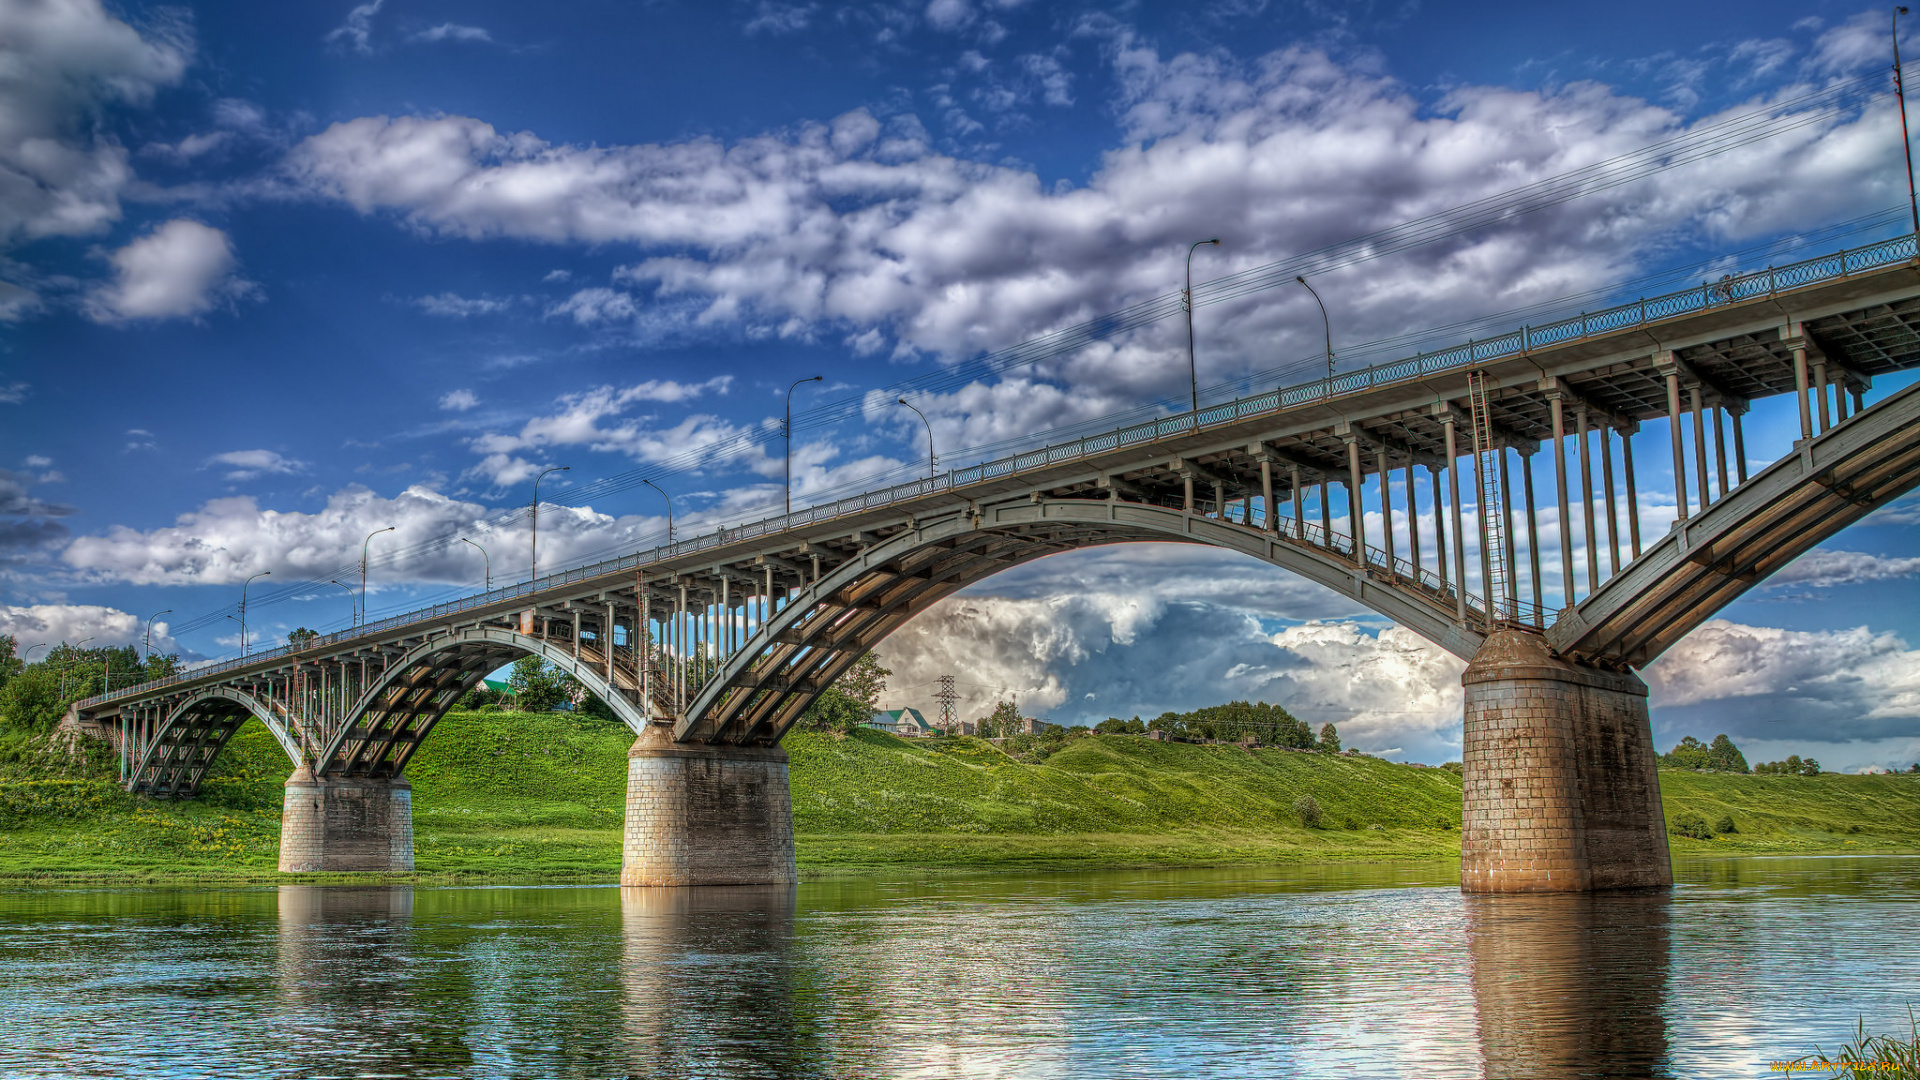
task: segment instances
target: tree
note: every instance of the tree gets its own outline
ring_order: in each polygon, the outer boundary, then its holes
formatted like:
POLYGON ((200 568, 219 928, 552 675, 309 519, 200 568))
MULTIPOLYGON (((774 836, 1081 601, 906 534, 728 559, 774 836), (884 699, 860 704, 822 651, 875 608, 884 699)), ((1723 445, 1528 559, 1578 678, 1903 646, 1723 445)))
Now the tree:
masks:
POLYGON ((0 635, 0 688, 4 688, 7 682, 26 666, 16 655, 17 640, 13 635, 0 635))
POLYGON ((563 703, 571 703, 575 696, 571 678, 539 657, 530 655, 522 657, 514 663, 509 681, 513 687, 518 707, 524 711, 537 712, 553 711, 563 703))
POLYGON ((997 704, 991 714, 980 723, 980 733, 983 738, 1000 738, 1011 737, 1019 732, 1020 718, 1016 705, 1010 700, 1003 700, 997 704))
POLYGON ((301 626, 292 631, 287 635, 289 647, 297 651, 304 650, 311 647, 320 636, 318 632, 301 626))
POLYGON ((1709 747, 1690 735, 1682 739, 1672 750, 1658 759, 1658 764, 1671 768, 1700 769, 1709 768, 1709 747))
POLYGON ((820 693, 802 715, 798 725, 806 729, 845 734, 869 723, 878 710, 880 698, 886 688, 886 678, 893 673, 881 665, 875 655, 870 652, 863 655, 831 685, 820 693))
POLYGON ((1716 771, 1739 773, 1749 773, 1747 761, 1725 733, 1716 736, 1706 751, 1707 768, 1716 771))
POLYGON ((1110 717, 1094 726, 1094 731, 1099 734, 1123 734, 1128 732, 1128 722, 1117 717, 1110 717))
POLYGON ((1310 795, 1304 795, 1297 798, 1293 804, 1293 808, 1300 817, 1303 825, 1309 828, 1318 828, 1322 826, 1324 818, 1322 809, 1316 800, 1310 795))
POLYGON ((1323 753, 1339 753, 1341 749, 1341 744, 1336 727, 1332 722, 1324 724, 1320 732, 1317 749, 1323 753))
POLYGON ((32 664, 8 680, 4 687, 0 687, 0 717, 12 728, 35 732, 50 730, 59 720, 65 708, 59 690, 59 673, 48 664, 32 664))

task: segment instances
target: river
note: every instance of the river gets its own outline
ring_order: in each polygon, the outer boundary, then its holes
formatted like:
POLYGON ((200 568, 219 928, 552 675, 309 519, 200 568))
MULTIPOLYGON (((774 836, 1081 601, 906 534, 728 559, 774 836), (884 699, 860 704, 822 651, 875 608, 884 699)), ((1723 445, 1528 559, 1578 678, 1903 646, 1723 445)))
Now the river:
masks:
POLYGON ((51 888, 0 894, 0 1076, 1029 1077, 1733 1077, 1769 1075, 1766 1062, 1836 1047, 1863 1017, 1871 1027, 1905 1029, 1907 1002, 1920 1002, 1920 857, 1683 861, 1671 894, 1465 898, 1447 863, 1351 863, 996 877, 886 877, 808 882, 797 890, 532 887, 51 888))

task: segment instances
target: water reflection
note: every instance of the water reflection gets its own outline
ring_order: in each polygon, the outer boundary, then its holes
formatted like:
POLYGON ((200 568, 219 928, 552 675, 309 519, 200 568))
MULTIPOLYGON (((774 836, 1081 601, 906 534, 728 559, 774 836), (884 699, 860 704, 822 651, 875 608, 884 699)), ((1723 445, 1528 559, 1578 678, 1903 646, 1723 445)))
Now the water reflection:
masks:
POLYGON ((824 1054, 812 983, 798 959, 795 939, 796 886, 620 888, 623 1005, 628 1071, 642 1076, 823 1076, 824 1054))
POLYGON ((1466 896, 1467 940, 1484 1076, 1489 1079, 1557 1077, 1665 1077, 1669 1055, 1664 1012, 1668 997, 1670 894, 1662 892, 1573 895, 1466 896))

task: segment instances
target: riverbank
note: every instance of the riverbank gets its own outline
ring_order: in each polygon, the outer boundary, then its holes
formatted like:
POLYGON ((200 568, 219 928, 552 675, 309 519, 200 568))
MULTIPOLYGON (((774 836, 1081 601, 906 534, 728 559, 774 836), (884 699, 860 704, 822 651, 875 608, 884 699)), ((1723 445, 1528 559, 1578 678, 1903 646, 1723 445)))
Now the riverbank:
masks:
MULTIPOLYGON (((906 870, 946 873, 1223 865, 1335 859, 1458 858, 1461 781, 1455 773, 1361 757, 1158 742, 1137 736, 1092 736, 1017 759, 977 739, 904 740, 865 730, 848 738, 799 732, 788 739, 799 863, 807 877, 906 870), (1318 828, 1301 820, 1302 797, 1320 807, 1318 828)), ((432 882, 487 880, 606 881, 618 874, 628 732, 619 724, 572 716, 456 712, 448 716, 412 762, 417 880, 432 882)), ((0 880, 127 882, 275 881, 280 809, 288 762, 265 730, 249 723, 224 753, 197 799, 172 802, 129 796, 111 783, 111 760, 56 763, 23 751, 0 763, 0 880)), ((1690 813, 1712 823, 1729 817, 1737 831, 1705 839, 1671 837, 1674 855, 1920 853, 1920 776, 1755 776, 1662 771, 1667 819, 1690 813)))

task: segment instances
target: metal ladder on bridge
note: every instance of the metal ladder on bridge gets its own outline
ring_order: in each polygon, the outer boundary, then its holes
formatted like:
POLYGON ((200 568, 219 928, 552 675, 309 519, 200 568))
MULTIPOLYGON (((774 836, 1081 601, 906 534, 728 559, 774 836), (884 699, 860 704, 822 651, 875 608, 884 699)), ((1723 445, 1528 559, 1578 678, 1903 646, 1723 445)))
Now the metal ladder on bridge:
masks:
POLYGON ((1484 583, 1489 630, 1513 623, 1515 616, 1508 602, 1510 569, 1507 564, 1504 521, 1501 510, 1498 449, 1494 446, 1488 390, 1484 371, 1474 370, 1468 375, 1473 445, 1479 492, 1479 512, 1484 583))

